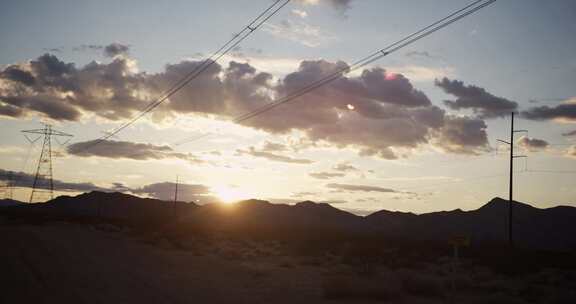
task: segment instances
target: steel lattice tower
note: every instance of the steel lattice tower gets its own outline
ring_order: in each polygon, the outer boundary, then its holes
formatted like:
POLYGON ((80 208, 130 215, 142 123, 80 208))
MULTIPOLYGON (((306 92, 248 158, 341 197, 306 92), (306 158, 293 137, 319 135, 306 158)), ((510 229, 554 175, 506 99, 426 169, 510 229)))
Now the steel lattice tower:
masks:
POLYGON ((25 133, 41 134, 44 138, 41 152, 36 171, 33 183, 29 202, 31 203, 35 201, 45 201, 53 199, 53 190, 54 192, 53 179, 52 152, 52 136, 72 137, 72 135, 54 130, 51 125, 45 124, 45 128, 41 129, 27 130, 21 131, 25 133))

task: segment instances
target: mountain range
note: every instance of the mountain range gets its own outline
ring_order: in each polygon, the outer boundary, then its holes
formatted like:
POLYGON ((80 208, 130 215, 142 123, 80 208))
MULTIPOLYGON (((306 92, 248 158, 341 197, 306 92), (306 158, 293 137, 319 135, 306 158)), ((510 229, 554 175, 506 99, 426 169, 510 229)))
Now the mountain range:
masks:
MULTIPOLYGON (((504 242, 507 237, 507 215, 509 204, 507 200, 495 198, 480 208, 469 211, 455 210, 418 214, 381 210, 366 216, 359 216, 336 208, 326 203, 303 202, 292 205, 274 204, 260 200, 247 200, 232 205, 212 204, 200 206, 193 203, 163 201, 155 199, 143 198, 121 193, 108 193, 95 191, 73 197, 62 196, 42 204, 25 204, 14 201, 0 200, 0 214, 16 216, 99 217, 132 220, 150 220, 169 219, 172 225, 202 227, 206 229, 225 231, 257 231, 261 233, 311 236, 318 235, 374 235, 394 239, 423 240, 448 240, 455 236, 465 236, 475 242, 504 242)), ((541 209, 519 202, 514 202, 514 232, 516 245, 542 249, 576 249, 576 207, 563 206, 541 209)))

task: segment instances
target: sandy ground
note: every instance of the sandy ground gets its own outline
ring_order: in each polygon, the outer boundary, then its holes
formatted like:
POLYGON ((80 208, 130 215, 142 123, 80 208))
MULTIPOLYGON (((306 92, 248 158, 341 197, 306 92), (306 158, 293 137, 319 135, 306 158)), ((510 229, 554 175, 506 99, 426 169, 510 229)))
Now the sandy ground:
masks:
POLYGON ((81 225, 66 223, 53 223, 41 225, 4 225, 0 222, 0 304, 13 303, 202 303, 576 303, 576 272, 548 271, 516 279, 499 276, 481 269, 468 274, 460 285, 476 286, 458 293, 451 299, 445 294, 445 275, 437 264, 428 265, 428 274, 437 273, 434 279, 420 274, 421 270, 389 272, 389 276, 362 277, 339 271, 345 266, 338 262, 326 263, 327 259, 316 260, 284 255, 271 244, 243 242, 215 241, 210 244, 175 247, 165 240, 138 237, 126 231, 116 231, 105 225, 81 225), (384 301, 366 300, 354 298, 325 299, 324 290, 354 289, 359 287, 362 293, 386 290, 392 296, 384 301), (519 300, 525 292, 533 293, 529 301, 519 300), (394 287, 403 280, 399 288, 394 287))
POLYGON ((322 301, 320 272, 305 268, 289 269, 281 266, 235 261, 213 255, 198 255, 193 252, 171 249, 165 249, 132 239, 120 233, 106 232, 87 227, 61 223, 42 226, 0 226, 0 238, 2 245, 0 252, 0 295, 1 303, 202 303, 317 303, 322 301))

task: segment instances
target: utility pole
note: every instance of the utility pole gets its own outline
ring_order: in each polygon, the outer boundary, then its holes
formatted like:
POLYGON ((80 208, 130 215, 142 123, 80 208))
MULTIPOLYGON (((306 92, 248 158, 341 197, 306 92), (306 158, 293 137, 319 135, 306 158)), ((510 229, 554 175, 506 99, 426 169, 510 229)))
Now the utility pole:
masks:
POLYGON ((511 248, 514 246, 513 231, 513 172, 513 162, 514 158, 525 157, 527 156, 523 155, 514 155, 514 133, 523 132, 527 132, 527 130, 514 130, 514 113, 512 111, 511 117, 510 142, 498 139, 498 141, 502 142, 510 146, 509 163, 509 202, 508 209, 507 226, 508 242, 511 248))
POLYGON ((176 210, 178 195, 178 190, 179 176, 176 176, 175 190, 173 206, 173 214, 175 218, 177 214, 176 210))
POLYGON ((54 130, 51 125, 45 124, 43 129, 26 130, 20 131, 24 133, 41 134, 44 138, 42 148, 35 175, 32 187, 29 203, 31 203, 36 199, 43 197, 48 197, 49 199, 53 199, 53 193, 54 189, 53 182, 52 149, 51 137, 66 137, 71 138, 73 135, 54 130))
POLYGON ((14 180, 13 172, 11 171, 8 172, 7 180, 5 198, 9 199, 13 199, 14 180))

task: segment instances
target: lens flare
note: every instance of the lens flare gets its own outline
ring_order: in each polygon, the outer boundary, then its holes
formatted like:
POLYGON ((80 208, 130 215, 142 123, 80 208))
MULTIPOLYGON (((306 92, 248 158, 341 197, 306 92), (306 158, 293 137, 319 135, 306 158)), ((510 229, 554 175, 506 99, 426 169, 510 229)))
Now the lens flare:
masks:
POLYGON ((394 73, 386 73, 385 78, 385 79, 389 81, 397 79, 398 75, 394 73))

